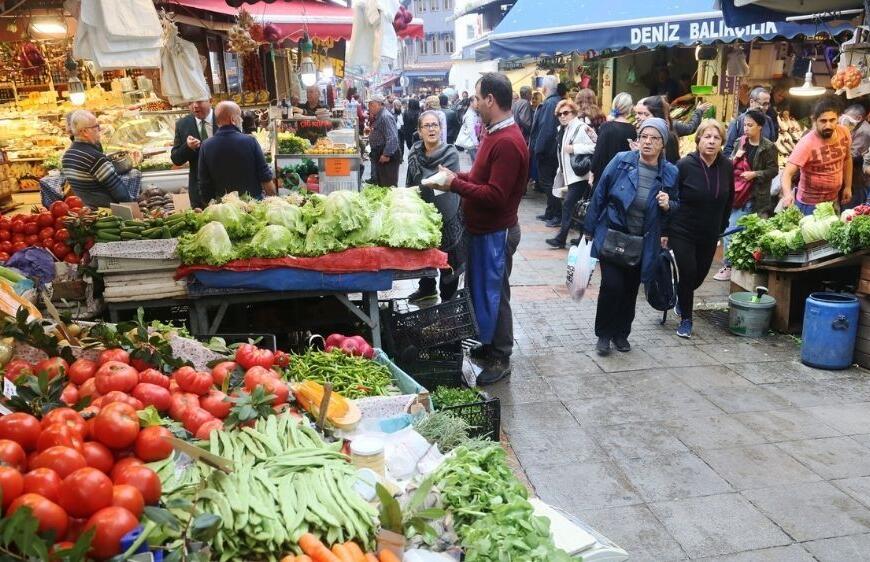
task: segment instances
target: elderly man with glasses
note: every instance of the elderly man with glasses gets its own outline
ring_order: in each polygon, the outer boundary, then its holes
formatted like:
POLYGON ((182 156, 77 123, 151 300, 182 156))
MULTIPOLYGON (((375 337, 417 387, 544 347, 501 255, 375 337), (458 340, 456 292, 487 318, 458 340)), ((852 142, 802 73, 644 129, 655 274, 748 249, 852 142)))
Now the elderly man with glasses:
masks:
MULTIPOLYGON (((95 116, 90 112, 83 110, 75 110, 68 118, 69 128, 75 140, 64 153, 61 166, 63 174, 70 184, 74 193, 89 207, 109 207, 111 203, 127 202, 134 201, 124 177, 120 176, 112 163, 103 152, 101 145, 101 128, 95 116)), ((133 170, 130 177, 139 174, 138 170, 133 170)))
MULTIPOLYGON (((769 92, 765 87, 758 86, 750 90, 749 109, 757 109, 766 115, 765 123, 762 128, 762 135, 773 142, 777 141, 779 134, 778 126, 775 120, 770 117, 767 112, 771 105, 771 97, 769 92)), ((733 149, 736 140, 744 135, 744 123, 746 116, 745 112, 734 119, 728 127, 727 136, 723 150, 726 157, 731 158, 733 149)))

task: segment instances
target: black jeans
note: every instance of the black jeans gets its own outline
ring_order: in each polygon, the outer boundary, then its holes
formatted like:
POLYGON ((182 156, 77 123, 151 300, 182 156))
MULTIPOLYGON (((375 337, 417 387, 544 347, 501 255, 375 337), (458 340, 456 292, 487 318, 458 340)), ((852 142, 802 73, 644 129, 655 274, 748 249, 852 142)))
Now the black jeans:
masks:
POLYGON ((590 184, 585 179, 568 185, 568 192, 562 206, 561 225, 561 229, 555 238, 563 244, 566 242, 569 232, 576 205, 583 198, 588 197, 590 190, 590 184))
POLYGON ((556 173, 558 168, 558 163, 555 157, 545 159, 538 157, 539 186, 547 194, 547 206, 544 215, 547 220, 562 217, 562 200, 552 194, 552 190, 556 173))
POLYGON ((600 337, 611 338, 628 337, 635 314, 636 303, 641 277, 641 269, 640 265, 631 268, 627 268, 600 260, 601 282, 597 304, 595 323, 595 336, 600 337))
POLYGON ((669 240, 669 247, 673 250, 679 272, 678 298, 682 319, 693 320, 693 303, 694 291, 700 287, 707 275, 712 264, 718 240, 688 240, 684 238, 671 236, 669 240))
POLYGON ((382 149, 371 148, 370 158, 372 167, 371 180, 373 184, 388 187, 394 187, 398 185, 398 174, 401 161, 401 151, 398 151, 396 155, 392 156, 387 163, 380 163, 379 159, 382 154, 382 149))
MULTIPOLYGON (((439 271, 440 294, 442 302, 452 299, 458 290, 459 282, 459 275, 454 275, 452 269, 443 269, 439 271)), ((436 277, 424 277, 419 280, 418 287, 424 294, 436 294, 436 277)))

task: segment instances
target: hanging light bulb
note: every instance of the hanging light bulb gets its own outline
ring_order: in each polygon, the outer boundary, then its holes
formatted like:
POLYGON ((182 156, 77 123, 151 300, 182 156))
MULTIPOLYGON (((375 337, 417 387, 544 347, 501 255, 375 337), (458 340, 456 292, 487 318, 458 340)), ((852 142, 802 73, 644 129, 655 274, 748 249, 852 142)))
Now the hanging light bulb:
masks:
POLYGON ((80 80, 77 77, 73 76, 68 79, 68 89, 70 102, 74 105, 79 106, 83 105, 86 100, 86 96, 84 86, 80 80))
POLYGON ((311 54, 313 50, 313 45, 308 36, 306 35, 301 42, 302 56, 300 68, 300 78, 303 86, 307 87, 315 85, 317 80, 316 68, 311 57, 311 54))
POLYGON ((789 93, 792 95, 804 97, 812 97, 819 96, 825 93, 826 89, 823 87, 813 85, 812 78, 812 72, 808 71, 805 76, 805 81, 803 85, 799 87, 793 87, 789 89, 789 93))
POLYGON ((333 70, 331 65, 326 64, 320 72, 321 80, 329 81, 334 75, 333 70))

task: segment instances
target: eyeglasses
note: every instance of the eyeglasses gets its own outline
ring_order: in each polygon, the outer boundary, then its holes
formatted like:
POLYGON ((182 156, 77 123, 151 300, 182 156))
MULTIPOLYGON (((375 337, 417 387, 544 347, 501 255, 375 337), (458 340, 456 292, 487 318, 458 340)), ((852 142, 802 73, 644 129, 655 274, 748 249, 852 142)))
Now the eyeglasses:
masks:
POLYGON ((558 112, 557 115, 561 117, 562 116, 568 116, 573 114, 575 112, 571 111, 561 111, 563 112, 558 112))
POLYGON ((662 141, 662 137, 658 136, 650 135, 641 135, 638 139, 642 142, 648 142, 653 143, 657 142, 662 141))
POLYGON ((420 127, 422 129, 438 129, 440 128, 440 124, 436 123, 431 123, 427 124, 421 124, 420 127))
POLYGON ((92 126, 82 128, 81 130, 98 129, 102 128, 100 124, 97 124, 92 126))
POLYGON ((761 102, 756 99, 753 99, 754 102, 761 107, 770 107, 771 104, 770 101, 765 102, 761 102))

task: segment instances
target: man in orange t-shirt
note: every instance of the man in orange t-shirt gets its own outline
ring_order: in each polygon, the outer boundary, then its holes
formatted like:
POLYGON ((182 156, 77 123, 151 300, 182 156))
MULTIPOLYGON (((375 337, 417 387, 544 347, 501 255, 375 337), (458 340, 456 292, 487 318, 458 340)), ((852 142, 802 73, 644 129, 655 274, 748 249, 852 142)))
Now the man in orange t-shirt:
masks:
POLYGON ((816 205, 825 202, 838 202, 848 205, 852 196, 851 192, 853 165, 850 151, 851 147, 851 135, 847 128, 839 124, 838 120, 842 109, 839 98, 832 95, 821 98, 813 107, 812 116, 815 127, 797 143, 782 174, 782 204, 784 208, 796 203, 803 214, 811 214, 816 205), (799 168, 801 173, 796 196, 793 190, 793 177, 799 168))

